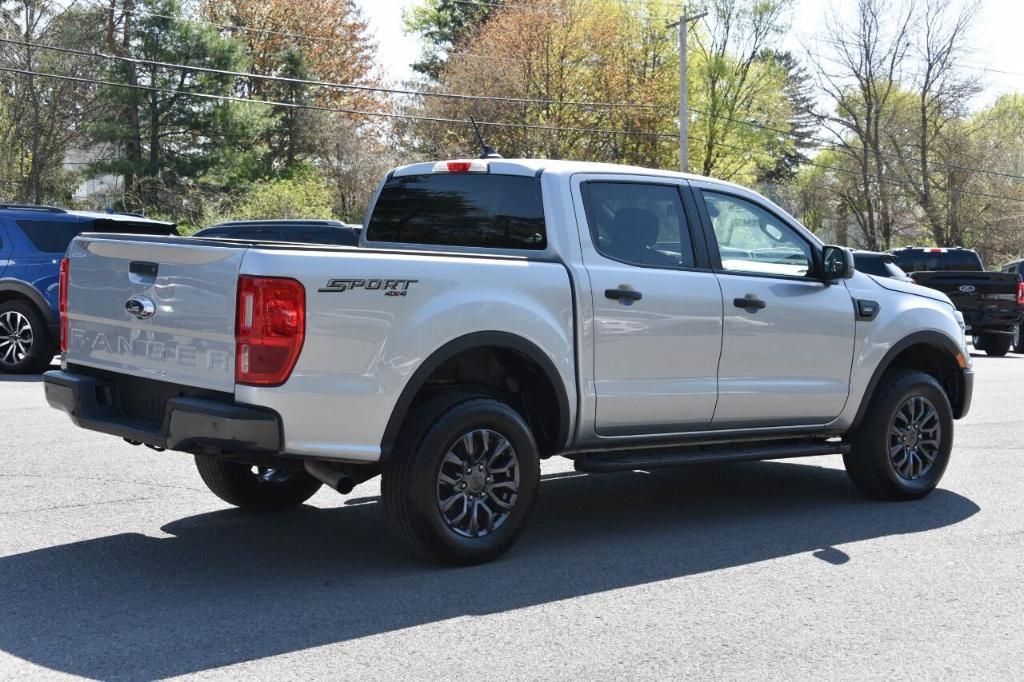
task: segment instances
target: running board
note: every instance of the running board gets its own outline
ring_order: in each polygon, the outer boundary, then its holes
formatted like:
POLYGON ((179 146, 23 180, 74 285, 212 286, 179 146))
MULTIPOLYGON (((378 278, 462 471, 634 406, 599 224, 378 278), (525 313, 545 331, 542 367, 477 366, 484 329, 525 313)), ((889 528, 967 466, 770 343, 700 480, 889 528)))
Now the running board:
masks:
POLYGON ((837 441, 810 441, 767 444, 745 443, 687 448, 673 451, 658 450, 623 451, 612 453, 586 453, 575 459, 575 469, 582 472, 595 473, 604 473, 675 466, 687 464, 698 464, 720 462, 752 461, 849 453, 851 447, 849 443, 837 441))

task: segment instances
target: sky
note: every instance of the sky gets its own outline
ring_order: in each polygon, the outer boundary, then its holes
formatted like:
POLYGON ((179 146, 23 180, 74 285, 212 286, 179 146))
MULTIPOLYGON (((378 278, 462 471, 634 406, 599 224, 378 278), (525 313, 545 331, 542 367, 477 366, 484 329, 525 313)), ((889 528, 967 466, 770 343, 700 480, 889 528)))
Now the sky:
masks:
MULTIPOLYGON (((984 89, 971 106, 976 109, 990 103, 998 94, 1014 90, 1024 92, 1024 0, 982 0, 981 9, 971 37, 971 57, 963 64, 969 72, 980 77, 984 89)), ((397 84, 413 76, 410 65, 420 54, 420 46, 415 36, 406 35, 402 30, 402 12, 421 0, 357 0, 371 24, 378 46, 378 59, 388 79, 397 84)), ((813 45, 815 36, 820 36, 829 6, 837 6, 844 0, 796 0, 792 20, 792 29, 783 40, 783 47, 799 55, 805 53, 805 46, 813 45)))

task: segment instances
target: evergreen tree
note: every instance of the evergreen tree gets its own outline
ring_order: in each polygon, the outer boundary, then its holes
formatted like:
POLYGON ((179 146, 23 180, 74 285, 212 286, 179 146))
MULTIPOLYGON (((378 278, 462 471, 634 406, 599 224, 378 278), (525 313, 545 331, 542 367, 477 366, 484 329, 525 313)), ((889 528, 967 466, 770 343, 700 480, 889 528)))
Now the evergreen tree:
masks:
POLYGON ((174 63, 228 71, 245 71, 246 61, 240 46, 211 27, 185 19, 179 0, 136 0, 138 10, 122 23, 124 34, 119 42, 125 55, 143 62, 115 62, 109 67, 108 80, 136 87, 105 86, 100 89, 101 112, 93 127, 95 142, 110 151, 111 160, 93 164, 92 173, 113 173, 124 177, 127 208, 169 211, 183 186, 207 186, 215 190, 234 189, 257 176, 264 149, 257 142, 270 121, 263 106, 188 95, 192 92, 221 96, 234 96, 237 84, 233 76, 188 69, 164 67, 154 62, 174 63))

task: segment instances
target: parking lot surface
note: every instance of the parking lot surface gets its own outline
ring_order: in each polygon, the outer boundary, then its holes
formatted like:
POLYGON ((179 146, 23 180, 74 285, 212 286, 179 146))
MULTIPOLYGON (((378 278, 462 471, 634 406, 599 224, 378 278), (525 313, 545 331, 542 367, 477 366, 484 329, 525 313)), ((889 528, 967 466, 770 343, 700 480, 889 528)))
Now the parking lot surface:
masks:
POLYGON ((848 483, 839 457, 710 466, 609 475, 577 475, 565 459, 547 462, 536 513, 523 539, 495 564, 461 569, 437 568, 407 556, 384 528, 376 480, 363 484, 345 498, 326 488, 298 511, 258 514, 228 508, 204 488, 188 454, 148 450, 80 429, 45 405, 39 377, 0 377, 0 678, 151 679, 186 675, 207 679, 411 679, 607 679, 694 676, 734 679, 881 678, 1022 678, 1024 672, 1024 465, 1022 461, 1024 356, 975 357, 977 377, 972 413, 958 426, 952 462, 939 489, 923 501, 884 504, 862 498, 848 483))

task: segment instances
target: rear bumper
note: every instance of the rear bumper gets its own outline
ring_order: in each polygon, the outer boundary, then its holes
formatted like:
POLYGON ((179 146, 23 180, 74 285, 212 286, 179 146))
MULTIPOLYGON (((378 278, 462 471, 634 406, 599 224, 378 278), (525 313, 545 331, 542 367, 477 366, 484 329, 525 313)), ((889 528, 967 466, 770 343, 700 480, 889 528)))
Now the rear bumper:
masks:
POLYGON ((960 310, 963 315, 968 334, 991 333, 1011 333, 1014 326, 1021 324, 1023 318, 1019 312, 979 311, 960 310))
POLYGON ((267 455, 280 453, 283 440, 280 416, 270 410, 196 397, 172 398, 166 402, 162 423, 125 416, 119 407, 116 383, 95 377, 63 371, 51 371, 44 374, 44 388, 47 401, 51 406, 67 413, 75 424, 80 427, 167 449, 213 454, 220 452, 267 455))

